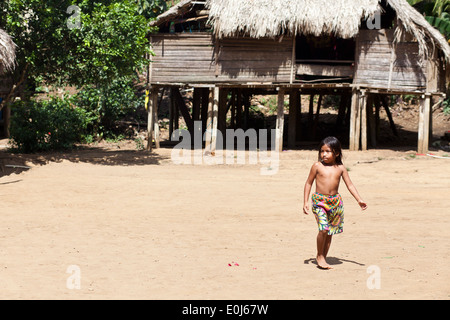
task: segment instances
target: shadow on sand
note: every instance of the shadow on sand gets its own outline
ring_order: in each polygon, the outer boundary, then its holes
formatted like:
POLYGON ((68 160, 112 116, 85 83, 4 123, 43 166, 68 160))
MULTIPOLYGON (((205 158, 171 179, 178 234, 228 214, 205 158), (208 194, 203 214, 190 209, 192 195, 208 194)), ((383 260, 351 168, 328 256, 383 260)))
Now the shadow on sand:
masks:
MULTIPOLYGON (((338 265, 345 263, 350 263, 355 264, 360 266, 364 266, 366 265, 352 260, 345 259, 334 257, 327 257, 326 259, 329 265, 333 267, 333 266, 338 265)), ((316 258, 311 258, 309 259, 304 260, 304 264, 312 264, 316 265, 317 268, 322 269, 317 265, 316 258)))

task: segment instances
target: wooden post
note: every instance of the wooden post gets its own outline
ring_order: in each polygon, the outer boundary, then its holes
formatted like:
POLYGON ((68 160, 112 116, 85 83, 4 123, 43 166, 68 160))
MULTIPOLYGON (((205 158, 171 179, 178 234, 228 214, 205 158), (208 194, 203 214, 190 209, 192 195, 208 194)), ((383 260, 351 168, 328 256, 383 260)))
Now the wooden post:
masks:
POLYGON ((285 89, 280 87, 278 92, 277 111, 276 132, 276 150, 281 153, 283 149, 283 145, 284 113, 284 101, 285 89))
POLYGON ((367 135, 368 132, 367 127, 367 96, 364 90, 361 97, 361 107, 360 111, 361 119, 361 147, 362 151, 367 151, 367 140, 368 142, 367 135))
POLYGON ((431 108, 431 95, 428 93, 422 96, 420 107, 419 119, 418 140, 418 153, 422 154, 426 154, 428 152, 429 142, 429 127, 431 108))
POLYGON ((210 89, 208 108, 208 114, 206 130, 205 137, 205 154, 214 156, 216 149, 216 144, 218 120, 219 102, 219 88, 215 87, 210 89))
MULTIPOLYGON (((154 102, 153 100, 153 116, 154 132, 155 148, 158 149, 160 148, 160 134, 158 116, 158 93, 157 91, 155 95, 153 95, 154 102)), ((164 92, 161 94, 163 96, 164 92)), ((162 100, 162 96, 161 95, 161 101, 162 100)))
POLYGON ((295 148, 297 133, 296 135, 297 127, 297 118, 299 117, 300 109, 299 111, 300 103, 300 93, 298 89, 293 89, 295 90, 291 90, 290 95, 289 117, 288 136, 288 144, 289 148, 295 148))
POLYGON ((360 150, 361 144, 361 114, 363 98, 361 97, 365 94, 361 91, 359 91, 358 98, 358 105, 356 109, 357 111, 355 115, 355 129, 354 133, 355 137, 355 149, 353 150, 357 151, 360 150))
POLYGON ((350 112, 350 123, 349 150, 351 151, 355 151, 359 149, 359 135, 357 140, 356 129, 357 131, 356 121, 358 117, 359 109, 359 89, 353 89, 352 94, 352 100, 350 112))
POLYGON ((157 104, 158 90, 158 89, 154 87, 150 89, 150 96, 148 100, 147 110, 148 116, 147 132, 148 138, 147 147, 147 151, 152 152, 153 142, 154 118, 154 112, 155 104, 157 104))
POLYGON ((217 138, 218 122, 219 108, 220 90, 218 87, 214 87, 214 89, 212 89, 213 93, 213 102, 212 127, 211 148, 211 153, 214 157, 216 151, 217 145, 217 138))

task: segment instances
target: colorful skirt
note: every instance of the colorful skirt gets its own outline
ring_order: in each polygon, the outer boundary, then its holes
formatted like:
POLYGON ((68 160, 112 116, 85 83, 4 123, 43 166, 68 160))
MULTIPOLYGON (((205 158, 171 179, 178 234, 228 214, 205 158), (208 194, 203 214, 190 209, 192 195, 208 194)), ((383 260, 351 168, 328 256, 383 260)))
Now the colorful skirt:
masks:
POLYGON ((332 235, 344 232, 343 231, 344 217, 344 209, 342 199, 340 195, 338 194, 331 196, 324 195, 319 193, 314 193, 312 196, 312 211, 314 214, 319 227, 319 231, 328 231, 328 235, 332 235))

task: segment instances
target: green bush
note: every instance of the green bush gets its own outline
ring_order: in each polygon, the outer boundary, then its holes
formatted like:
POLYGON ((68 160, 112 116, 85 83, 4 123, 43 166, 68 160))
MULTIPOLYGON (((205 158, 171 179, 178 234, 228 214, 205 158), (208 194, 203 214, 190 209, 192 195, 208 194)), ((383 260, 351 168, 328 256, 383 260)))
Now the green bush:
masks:
POLYGON ((444 100, 443 105, 443 111, 445 115, 450 115, 450 98, 446 98, 448 99, 444 100))
POLYGON ((143 99, 139 98, 136 94, 132 79, 124 77, 124 78, 115 80, 107 86, 101 87, 85 87, 74 97, 74 101, 77 106, 84 109, 96 118, 88 129, 96 139, 116 139, 119 135, 123 133, 118 123, 120 120, 124 119, 127 114, 134 114, 140 104, 143 104, 143 99))
POLYGON ((86 129, 92 120, 90 113, 83 109, 74 107, 69 99, 52 98, 50 101, 30 101, 24 102, 20 101, 13 104, 12 111, 10 134, 10 140, 13 151, 24 153, 31 153, 44 151, 69 149, 74 147, 75 143, 83 142, 86 137, 87 133, 86 129))

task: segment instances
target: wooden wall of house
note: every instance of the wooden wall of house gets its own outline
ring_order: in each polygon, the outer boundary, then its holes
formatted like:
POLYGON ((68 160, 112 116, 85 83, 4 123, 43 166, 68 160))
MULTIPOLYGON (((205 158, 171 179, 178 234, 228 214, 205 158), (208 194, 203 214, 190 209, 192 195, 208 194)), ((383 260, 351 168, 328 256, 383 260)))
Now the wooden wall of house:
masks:
POLYGON ((419 57, 419 50, 417 42, 411 40, 394 44, 394 29, 382 29, 380 30, 361 30, 357 39, 354 84, 365 85, 365 86, 386 89, 392 89, 408 91, 421 90, 426 89, 427 85, 427 61, 421 63, 419 57))
POLYGON ((210 33, 198 33, 164 34, 151 35, 152 48, 155 53, 149 71, 150 84, 163 83, 236 83, 259 82, 289 82, 292 70, 291 66, 293 42, 291 38, 285 37, 281 41, 270 39, 229 38, 216 41, 210 33))

